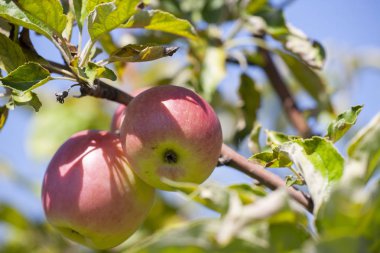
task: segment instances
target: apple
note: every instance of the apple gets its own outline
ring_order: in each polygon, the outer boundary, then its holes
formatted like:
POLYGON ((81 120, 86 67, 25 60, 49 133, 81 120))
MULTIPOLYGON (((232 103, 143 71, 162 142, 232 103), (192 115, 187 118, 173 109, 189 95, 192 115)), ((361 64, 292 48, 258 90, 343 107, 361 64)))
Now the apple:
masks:
POLYGON ((125 118, 129 120, 123 120, 120 132, 120 137, 124 151, 130 166, 139 177, 147 183, 162 190, 173 190, 164 178, 178 182, 201 183, 209 177, 216 165, 221 151, 222 141, 222 132, 220 123, 216 114, 208 103, 202 98, 191 90, 177 86, 167 85, 151 88, 141 93, 133 99, 127 107, 125 118))
MULTIPOLYGON (((111 123, 111 131, 117 133, 120 131, 120 128, 125 116, 126 105, 120 104, 116 109, 113 115, 111 123)), ((131 93, 132 96, 136 96, 147 89, 149 88, 140 88, 138 89, 137 89, 131 93)))
POLYGON ((145 219, 154 201, 155 190, 138 178, 128 166, 121 145, 118 135, 105 131, 88 131, 79 132, 68 139, 56 152, 49 164, 43 180, 42 193, 43 208, 48 222, 66 237, 74 241, 95 249, 104 249, 113 247, 123 242, 136 231, 145 219))

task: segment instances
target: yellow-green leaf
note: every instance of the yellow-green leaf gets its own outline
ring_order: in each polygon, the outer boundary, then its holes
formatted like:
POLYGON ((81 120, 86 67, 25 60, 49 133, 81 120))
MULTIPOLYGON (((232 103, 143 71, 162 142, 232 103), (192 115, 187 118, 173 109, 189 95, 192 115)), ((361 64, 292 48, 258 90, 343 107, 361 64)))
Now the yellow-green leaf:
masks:
POLYGON ((122 25, 122 27, 127 28, 143 28, 149 30, 153 30, 165 32, 185 37, 196 40, 197 36, 194 28, 189 21, 182 19, 176 17, 170 13, 159 10, 152 10, 144 11, 146 10, 141 10, 131 17, 126 24, 122 25))
POLYGON ((126 1, 120 0, 116 0, 115 2, 107 3, 98 5, 90 14, 88 18, 88 29, 90 36, 93 41, 97 40, 101 35, 114 29, 118 27, 125 22, 136 12, 136 8, 140 1, 138 0, 130 0, 126 1))
POLYGON ((112 62, 120 61, 123 62, 139 62, 150 61, 158 59, 163 57, 172 56, 178 49, 178 47, 153 46, 152 46, 129 44, 117 50, 110 55, 109 61, 112 62))
POLYGON ((21 48, 18 44, 14 42, 4 35, 0 33, 0 68, 3 69, 9 73, 21 65, 25 63, 25 57, 21 48))
POLYGON ((37 1, 33 0, 18 0, 18 3, 21 8, 22 9, 51 28, 59 34, 61 34, 65 28, 67 22, 67 18, 65 14, 63 14, 63 9, 61 4, 59 0, 41 0, 37 1))
POLYGON ((9 109, 5 106, 1 106, 3 107, 0 107, 0 130, 2 129, 5 124, 6 120, 7 120, 8 114, 9 109))
POLYGON ((23 91, 23 92, 32 90, 44 84, 51 79, 49 71, 42 67, 39 63, 30 62, 20 66, 16 69, 8 74, 6 77, 0 78, 3 86, 8 87, 14 90, 23 91))

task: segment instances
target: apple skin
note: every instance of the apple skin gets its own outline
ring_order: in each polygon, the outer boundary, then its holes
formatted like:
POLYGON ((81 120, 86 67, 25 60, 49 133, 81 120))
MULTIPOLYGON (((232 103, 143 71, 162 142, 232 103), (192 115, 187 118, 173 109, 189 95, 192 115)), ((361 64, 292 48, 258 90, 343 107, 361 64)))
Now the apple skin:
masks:
POLYGON ((123 242, 136 231, 145 219, 154 201, 155 190, 137 177, 127 165, 118 135, 105 131, 81 131, 71 137, 61 146, 53 157, 49 164, 43 180, 42 193, 43 208, 48 222, 62 233, 65 237, 91 248, 102 249, 114 247, 123 242))
MULTIPOLYGON (((110 128, 112 132, 119 133, 121 126, 125 116, 126 105, 120 104, 116 109, 113 115, 110 128)), ((149 88, 143 87, 145 88, 140 88, 136 90, 131 93, 132 96, 136 96, 147 89, 149 88)))
POLYGON ((191 90, 177 86, 167 85, 152 88, 143 92, 134 98, 126 109, 126 115, 120 130, 120 137, 126 157, 131 167, 140 178, 150 185, 163 190, 173 190, 163 178, 178 182, 188 182, 200 184, 209 177, 216 165, 221 152, 222 140, 222 132, 220 123, 211 106, 203 99, 191 90))

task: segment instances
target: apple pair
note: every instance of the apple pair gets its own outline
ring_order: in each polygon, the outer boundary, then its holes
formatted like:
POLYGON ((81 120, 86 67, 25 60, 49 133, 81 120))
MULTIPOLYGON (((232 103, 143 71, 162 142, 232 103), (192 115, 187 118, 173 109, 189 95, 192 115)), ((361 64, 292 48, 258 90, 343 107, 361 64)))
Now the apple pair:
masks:
POLYGON ((219 120, 210 105, 195 93, 185 88, 174 86, 159 86, 145 91, 135 97, 122 113, 113 119, 113 130, 117 130, 116 121, 121 117, 120 136, 112 132, 100 131, 83 131, 74 135, 63 144, 52 158, 44 177, 42 192, 43 207, 48 221, 66 237, 92 248, 103 249, 114 247, 127 239, 144 221, 154 200, 154 188, 171 190, 165 182, 164 178, 179 182, 201 183, 211 174, 217 162, 221 150, 222 136, 219 120))

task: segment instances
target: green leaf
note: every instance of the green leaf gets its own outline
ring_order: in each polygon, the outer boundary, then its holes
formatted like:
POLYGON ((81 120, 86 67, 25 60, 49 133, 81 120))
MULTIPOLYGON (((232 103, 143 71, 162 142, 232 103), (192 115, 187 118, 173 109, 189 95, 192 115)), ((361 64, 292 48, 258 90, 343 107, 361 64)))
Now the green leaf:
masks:
POLYGON ((125 62, 139 62, 150 61, 169 56, 172 56, 178 49, 178 47, 153 46, 152 46, 130 44, 118 49, 109 56, 109 62, 114 62, 118 61, 125 62))
POLYGON ((304 63, 295 57, 280 50, 274 50, 281 58, 285 63, 294 77, 298 82, 308 93, 312 97, 323 107, 321 108, 327 108, 331 112, 333 111, 331 103, 328 95, 326 86, 325 82, 315 71, 311 69, 304 63))
POLYGON ((278 152, 276 147, 276 149, 272 151, 266 151, 254 154, 254 155, 249 158, 249 160, 253 161, 262 165, 267 168, 272 168, 289 167, 292 165, 292 161, 290 160, 288 156, 286 156, 283 154, 278 152))
POLYGON ((289 30, 289 34, 282 39, 281 40, 283 44, 284 48, 296 55, 305 63, 309 66, 313 68, 320 69, 323 67, 326 57, 326 53, 322 45, 318 42, 310 39, 300 31, 294 27, 288 26, 289 30))
POLYGON ((63 34, 62 33, 66 26, 67 18, 65 14, 63 14, 63 9, 61 4, 59 0, 41 0, 37 1, 33 0, 17 0, 19 6, 26 12, 42 22, 42 23, 46 25, 59 34, 63 34))
POLYGON ((314 202, 314 212, 317 213, 320 207, 328 198, 332 187, 341 177, 343 173, 343 169, 344 161, 342 157, 338 152, 331 142, 321 137, 314 137, 310 139, 298 139, 283 144, 278 147, 280 153, 282 153, 288 157, 301 172, 304 178, 314 202))
POLYGON ((283 15, 283 11, 278 9, 273 8, 269 6, 267 6, 261 10, 257 15, 261 17, 265 20, 266 24, 266 29, 269 34, 275 38, 280 38, 285 35, 289 34, 289 30, 287 26, 286 25, 285 19, 283 15))
POLYGON ((44 68, 40 65, 33 62, 29 62, 23 65, 22 65, 13 71, 9 73, 6 77, 0 78, 3 86, 8 87, 14 90, 23 91, 23 92, 32 90, 44 84, 51 79, 49 71, 44 68))
POLYGON ((226 60, 226 53, 223 47, 209 46, 205 51, 204 58, 202 63, 201 76, 201 82, 203 90, 203 95, 206 100, 210 101, 217 88, 217 87, 224 78, 226 74, 226 68, 225 64, 226 60))
POLYGON ((2 106, 1 108, 0 106, 0 131, 3 128, 6 122, 8 115, 9 110, 6 106, 2 106))
POLYGON ((101 35, 114 29, 118 27, 125 22, 136 12, 136 8, 140 1, 138 0, 130 0, 126 1, 120 0, 116 0, 116 1, 99 5, 91 12, 88 18, 88 30, 92 41, 96 41, 101 35))
POLYGON ((34 108, 35 112, 38 112, 42 105, 37 95, 34 93, 30 91, 26 91, 28 92, 13 92, 12 95, 12 99, 14 104, 23 106, 24 105, 28 105, 34 108))
POLYGON ((380 207, 380 183, 378 179, 368 186, 365 182, 353 181, 349 183, 343 181, 331 194, 331 200, 322 206, 316 220, 316 225, 318 230, 319 238, 316 248, 321 250, 317 252, 336 252, 337 249, 341 250, 343 246, 339 244, 345 242, 348 246, 343 252, 379 252, 380 246, 378 239, 380 235, 380 216, 378 211, 380 207))
POLYGON ((8 0, 0 0, 0 17, 5 19, 11 23, 22 26, 28 29, 33 30, 41 34, 42 34, 50 39, 52 39, 54 32, 51 27, 46 24, 31 14, 21 9, 14 1, 8 0))
POLYGON ((331 122, 328 128, 328 132, 326 136, 327 137, 332 141, 335 142, 339 140, 356 122, 357 118, 361 111, 363 107, 362 105, 358 105, 360 106, 356 106, 352 107, 348 110, 339 115, 338 116, 333 122, 331 122))
POLYGON ((97 6, 104 3, 108 3, 114 1, 112 0, 73 0, 73 5, 76 18, 78 26, 79 26, 80 30, 82 30, 84 21, 88 16, 95 8, 97 6))
POLYGON ((275 131, 264 130, 267 136, 267 145, 271 146, 272 145, 278 145, 294 140, 301 139, 301 137, 297 136, 287 135, 283 133, 275 131))
POLYGON ((249 148, 253 154, 259 152, 260 152, 261 149, 259 140, 262 127, 259 123, 255 123, 255 124, 249 136, 249 140, 248 144, 249 148))
POLYGON ((18 44, 14 42, 4 35, 0 33, 0 68, 3 69, 9 73, 21 65, 25 63, 25 57, 21 48, 18 44))
POLYGON ((249 0, 249 1, 247 5, 245 10, 251 15, 255 14, 257 12, 263 8, 263 7, 267 5, 268 0, 249 0))
POLYGON ((349 143, 347 151, 349 158, 347 162, 347 168, 346 166, 345 176, 350 177, 357 177, 362 178, 367 182, 374 173, 376 168, 379 168, 380 160, 380 112, 371 120, 371 122, 358 132, 353 139, 349 143))
POLYGON ((141 10, 132 16, 122 27, 127 28, 143 28, 148 30, 152 30, 165 32, 189 38, 190 39, 196 39, 197 37, 195 30, 191 23, 184 19, 180 19, 169 13, 159 10, 141 10))
POLYGON ((89 62, 87 66, 85 67, 84 72, 90 84, 93 84, 94 80, 98 78, 105 78, 114 81, 118 78, 117 77, 112 70, 103 66, 100 66, 94 63, 90 62, 89 62))
POLYGON ((234 137, 235 144, 237 144, 249 134, 252 130, 253 126, 256 121, 257 110, 259 109, 261 101, 261 96, 260 92, 256 86, 254 81, 251 77, 244 73, 240 77, 239 95, 242 101, 241 109, 243 114, 244 122, 244 126, 238 130, 234 137))
POLYGON ((0 34, 2 34, 8 37, 9 37, 11 29, 12 29, 12 27, 5 19, 1 18, 0 19, 0 34))

